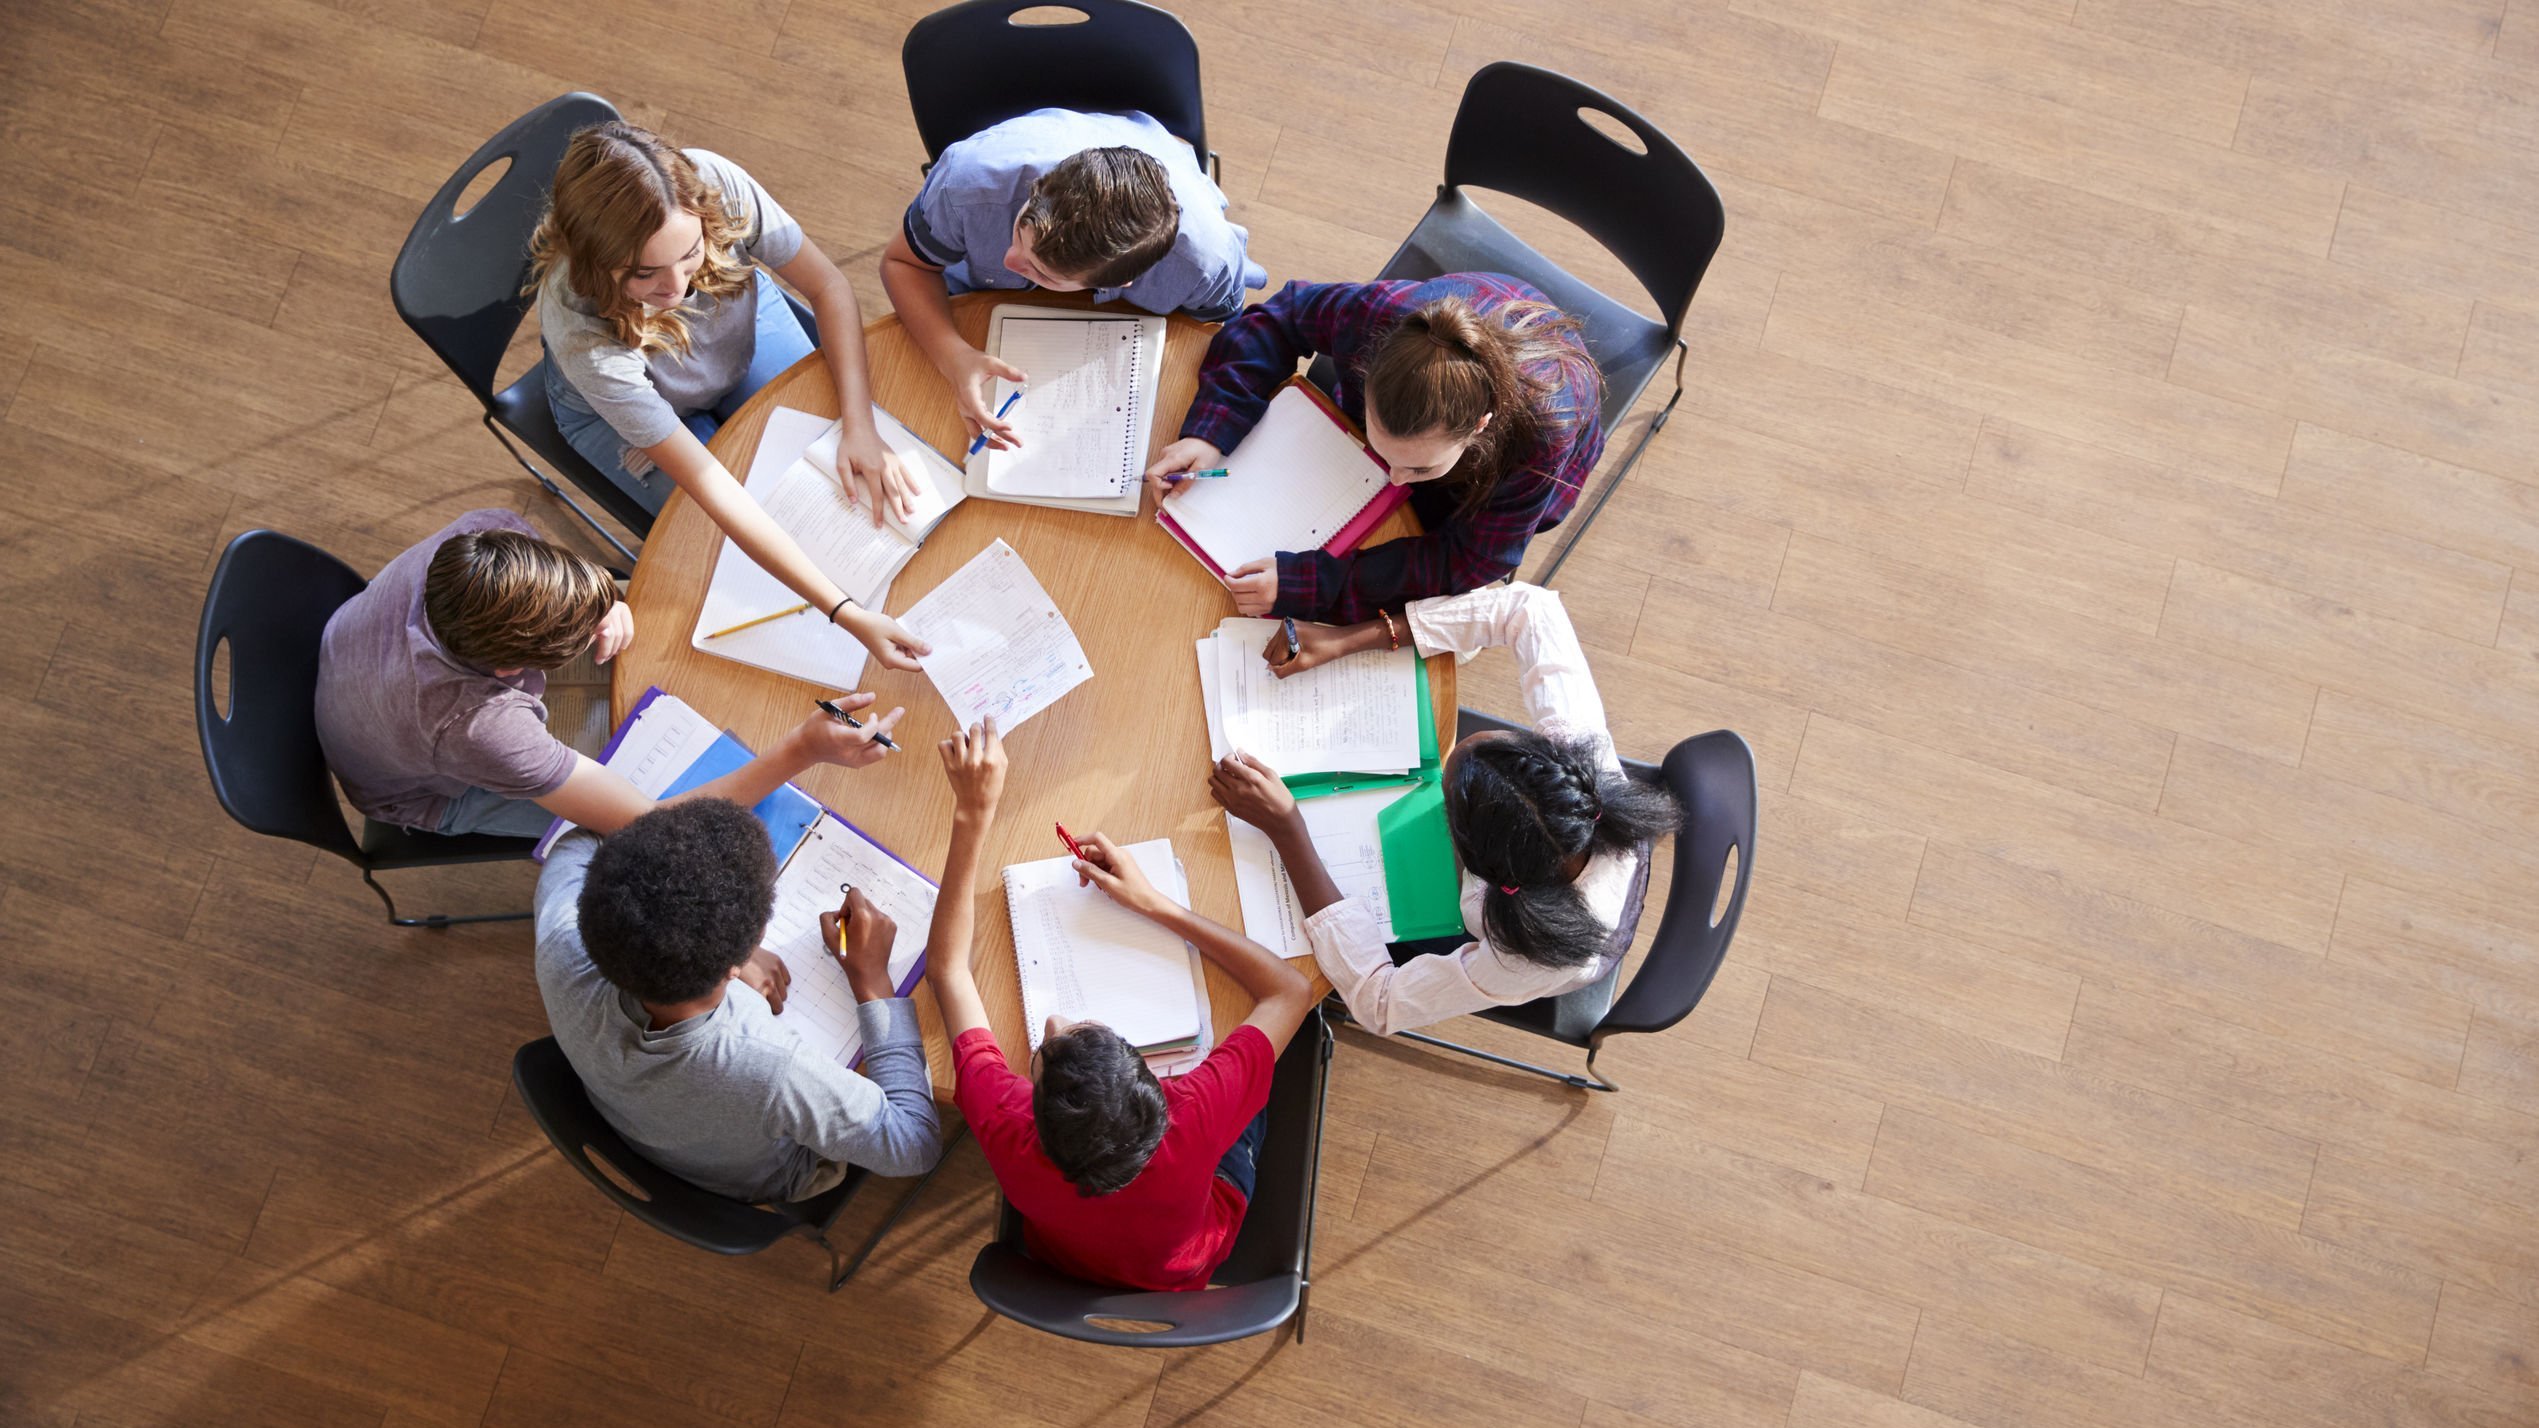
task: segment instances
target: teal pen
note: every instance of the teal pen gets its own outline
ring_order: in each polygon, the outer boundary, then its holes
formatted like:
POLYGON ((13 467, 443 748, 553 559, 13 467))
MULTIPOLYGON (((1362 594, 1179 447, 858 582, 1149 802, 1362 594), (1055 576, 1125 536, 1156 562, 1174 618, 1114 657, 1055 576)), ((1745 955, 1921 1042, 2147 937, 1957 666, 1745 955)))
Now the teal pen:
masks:
MULTIPOLYGON (((995 413, 995 420, 1001 420, 1023 393, 1019 388, 1011 392, 995 413)), ((967 454, 974 456, 985 446, 990 437, 983 431, 969 446, 967 454)))
POLYGON ((1167 478, 1168 483, 1176 484, 1184 480, 1209 479, 1220 479, 1230 476, 1230 469, 1222 467, 1170 474, 1167 478))

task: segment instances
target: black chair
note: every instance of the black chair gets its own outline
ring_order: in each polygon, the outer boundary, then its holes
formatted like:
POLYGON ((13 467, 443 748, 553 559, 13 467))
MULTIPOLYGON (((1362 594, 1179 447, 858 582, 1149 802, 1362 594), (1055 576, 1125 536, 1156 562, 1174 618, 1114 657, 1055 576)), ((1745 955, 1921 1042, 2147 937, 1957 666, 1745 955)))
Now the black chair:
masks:
POLYGON ((1132 0, 1065 0, 1086 18, 1068 24, 1020 24, 1012 16, 1040 6, 1040 0, 966 0, 918 20, 903 42, 903 70, 928 169, 946 147, 1004 120, 1048 106, 1092 112, 1143 111, 1191 146, 1221 183, 1221 162, 1206 142, 1197 44, 1184 24, 1171 12, 1132 0))
POLYGON ((1112 1346, 1175 1348, 1218 1343, 1270 1331, 1293 1317, 1301 1343, 1309 1298, 1314 1211, 1331 1035, 1320 1015, 1309 1015, 1277 1063, 1254 1197, 1215 1287, 1186 1292, 1141 1292, 1116 1289, 1073 1278, 1036 1262, 1023 1249, 1022 1220, 1010 1205, 1001 1205, 998 1236, 974 1259, 969 1282, 980 1301, 1007 1318, 1062 1337, 1112 1346))
POLYGON ((254 832, 306 843, 351 862, 382 901, 394 925, 442 928, 453 924, 524 919, 531 914, 402 917, 374 872, 517 859, 529 856, 536 840, 483 834, 448 836, 414 832, 368 820, 358 842, 351 834, 333 788, 316 731, 314 704, 321 635, 330 616, 368 583, 343 562, 314 546, 269 530, 251 530, 236 537, 224 551, 212 577, 198 632, 194 685, 198 732, 214 794, 228 815, 254 832), (225 642, 229 651, 227 688, 215 687, 215 656, 225 642), (225 716, 215 695, 227 693, 225 716))
MULTIPOLYGON (((540 366, 497 392, 498 365, 535 299, 528 292, 531 239, 546 210, 555 171, 575 131, 619 116, 617 109, 596 95, 575 92, 547 102, 509 124, 461 164, 419 215, 391 270, 391 293, 398 314, 480 402, 486 427, 534 480, 576 514, 631 565, 635 554, 524 456, 510 438, 515 435, 638 539, 647 534, 674 484, 658 471, 635 477, 603 472, 571 447, 555 425, 540 366), (485 169, 505 159, 510 163, 487 192, 463 214, 454 211, 457 198, 485 169)), ((788 294, 787 301, 816 347, 819 330, 809 310, 788 294)))
MULTIPOLYGON (((1457 272, 1496 272, 1523 279, 1583 324, 1585 342, 1604 379, 1602 421, 1610 435, 1631 411, 1671 349, 1675 357, 1674 391, 1536 580, 1547 585, 1681 399, 1687 345, 1681 334, 1686 312, 1723 236, 1724 210, 1716 190, 1697 164, 1664 133, 1615 99, 1577 80, 1530 65, 1500 60, 1481 68, 1468 82, 1451 130, 1438 197, 1379 276, 1415 280, 1457 272), (1568 273, 1492 218, 1465 190, 1491 189, 1539 206, 1576 225, 1618 258, 1641 284, 1660 315, 1653 321, 1568 273), (1645 152, 1636 152, 1588 123, 1581 111, 1592 111, 1630 131, 1645 152)), ((1328 389, 1332 373, 1327 360, 1317 364, 1316 380, 1328 389)))
POLYGON ((826 1236, 845 1207, 872 1176, 864 1167, 851 1166, 841 1184, 808 1200, 763 1208, 702 1189, 658 1167, 628 1146, 593 1105, 568 1058, 552 1036, 523 1045, 514 1056, 514 1085, 532 1118, 570 1164, 628 1214, 684 1243, 721 1255, 752 1255, 791 1235, 806 1236, 828 1252, 832 1263, 827 1288, 832 1294, 848 1281, 942 1166, 940 1160, 915 1183, 850 1258, 826 1236))
MULTIPOLYGON (((1477 1016, 1587 1050, 1586 1076, 1567 1073, 1415 1031, 1397 1032, 1399 1037, 1536 1074, 1582 1089, 1615 1092, 1620 1086, 1594 1068, 1602 1043, 1616 1033, 1657 1033, 1681 1021, 1699 1003, 1724 960, 1747 895, 1758 816, 1757 780, 1752 750, 1734 731, 1718 730, 1685 739, 1657 766, 1625 760, 1627 775, 1671 789, 1688 810, 1688 820, 1674 840, 1672 883, 1656 934, 1629 986, 1616 1000, 1620 957, 1598 981, 1551 998, 1481 1011, 1477 1016), (1719 894, 1731 849, 1735 855, 1733 890, 1722 906, 1719 894)), ((1638 878, 1616 930, 1615 953, 1628 949, 1640 920, 1652 850, 1643 847, 1638 878)), ((1458 738, 1479 731, 1523 728, 1464 708, 1458 716, 1458 738)), ((1422 950, 1450 950, 1466 939, 1448 938, 1422 950)))

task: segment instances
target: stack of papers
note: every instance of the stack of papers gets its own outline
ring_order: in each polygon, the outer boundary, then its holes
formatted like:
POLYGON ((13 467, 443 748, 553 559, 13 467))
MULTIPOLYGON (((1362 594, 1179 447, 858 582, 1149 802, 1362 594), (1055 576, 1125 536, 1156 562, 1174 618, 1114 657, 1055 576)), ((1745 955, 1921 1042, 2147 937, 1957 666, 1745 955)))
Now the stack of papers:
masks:
POLYGON ((1262 657, 1272 635, 1282 628, 1276 620, 1228 618, 1196 648, 1213 760, 1239 749, 1286 776, 1341 772, 1403 774, 1421 764, 1417 655, 1411 650, 1361 652, 1281 680, 1262 657))
POLYGON ((962 728, 992 715, 1006 734, 1092 676, 1090 664, 1074 632, 1019 555, 999 538, 902 614, 901 625, 930 646, 923 668, 962 728))
MULTIPOLYGON (((921 478, 916 507, 906 519, 887 509, 883 525, 875 526, 868 508, 851 503, 836 470, 840 423, 782 406, 771 412, 745 484, 747 492, 823 573, 866 609, 885 609, 894 577, 913 558, 924 538, 963 498, 962 472, 876 405, 872 414, 884 441, 921 478)), ((690 643, 698 650, 831 688, 853 685, 863 669, 867 650, 851 634, 826 622, 821 611, 807 610, 738 631, 732 627, 803 604, 802 597, 757 564, 727 537, 720 542, 713 574, 690 643)))
MULTIPOLYGON (((1197 953, 1166 928, 1115 903, 1097 887, 1080 886, 1070 857, 1006 866, 1003 873, 1030 1046, 1039 1049, 1049 1016, 1104 1023, 1141 1052, 1163 1074, 1203 1057, 1213 1030, 1203 965, 1197 953)), ((1168 840, 1156 839, 1123 848, 1162 894, 1185 907, 1189 901, 1185 876, 1168 840)))

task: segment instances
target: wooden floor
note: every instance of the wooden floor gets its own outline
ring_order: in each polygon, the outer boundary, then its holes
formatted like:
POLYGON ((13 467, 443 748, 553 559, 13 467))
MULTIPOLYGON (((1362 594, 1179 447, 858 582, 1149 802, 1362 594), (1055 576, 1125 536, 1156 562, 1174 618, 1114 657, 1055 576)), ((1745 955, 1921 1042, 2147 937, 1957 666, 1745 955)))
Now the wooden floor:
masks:
MULTIPOLYGON (((626 1221, 564 1167, 511 1101, 508 1055, 544 1028, 519 927, 397 933, 346 866, 231 826, 208 796, 184 690, 202 583, 227 536, 277 525, 370 568, 470 505, 515 504, 561 530, 385 299, 387 265, 421 200, 478 140, 538 100, 581 86, 763 177, 879 305, 873 267, 917 173, 895 46, 924 0, 13 0, 0 7, 0 679, 0 987, 0 1420, 33 1424, 1455 1423, 1889 1428, 2539 1423, 2539 324, 2539 0, 1301 0, 1191 5, 1234 210, 1276 279, 1371 274, 1424 207, 1462 80, 1500 56, 1560 66, 1638 106, 1699 156, 1727 198, 1729 235, 1696 303, 1685 404, 1561 578, 1630 754, 1726 724, 1753 742, 1766 790, 1757 881, 1733 957, 1696 1017, 1607 1054, 1625 1094, 1591 1099, 1352 1037, 1335 1063, 1310 1335, 1170 1355, 1077 1348, 987 1316, 965 1288, 992 1191, 971 1148, 849 1294, 822 1297, 810 1250, 714 1261, 626 1221)), ((518 906, 519 869, 401 880, 417 905, 518 906)), ((1497 658, 1471 672, 1473 703, 1513 701, 1497 658)))

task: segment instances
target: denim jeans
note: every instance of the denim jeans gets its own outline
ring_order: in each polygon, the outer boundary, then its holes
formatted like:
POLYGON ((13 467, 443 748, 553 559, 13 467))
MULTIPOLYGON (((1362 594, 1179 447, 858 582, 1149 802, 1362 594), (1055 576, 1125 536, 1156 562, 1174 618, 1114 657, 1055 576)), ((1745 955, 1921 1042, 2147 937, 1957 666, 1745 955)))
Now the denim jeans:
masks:
MULTIPOLYGON (((700 442, 709 442, 721 424, 768 382, 815 349, 777 284, 763 271, 754 271, 755 339, 753 356, 741 380, 708 410, 686 414, 681 421, 700 442)), ((559 399, 560 390, 570 387, 549 361, 541 361, 542 378, 559 432, 576 451, 602 471, 637 489, 644 482, 628 474, 625 444, 599 414, 559 399)))
POLYGON ((1268 1111, 1266 1106, 1247 1126, 1242 1134, 1223 1156, 1216 1170, 1216 1175, 1242 1191, 1247 1201, 1252 1197, 1257 1180, 1257 1159, 1259 1151, 1265 1140, 1268 1122, 1268 1111))

